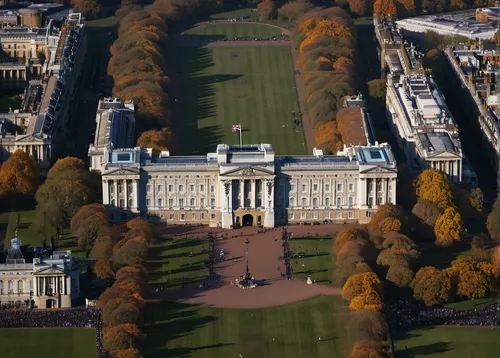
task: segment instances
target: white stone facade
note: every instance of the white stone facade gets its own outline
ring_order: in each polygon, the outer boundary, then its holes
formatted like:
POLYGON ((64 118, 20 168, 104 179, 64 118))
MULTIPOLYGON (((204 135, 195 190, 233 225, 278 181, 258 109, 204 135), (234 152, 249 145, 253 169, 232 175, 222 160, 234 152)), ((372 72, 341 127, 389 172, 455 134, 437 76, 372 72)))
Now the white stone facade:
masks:
MULTIPOLYGON (((33 263, 26 263, 22 255, 14 259, 8 257, 6 263, 0 265, 0 306, 29 306, 33 305, 37 308, 64 308, 71 307, 71 301, 80 295, 79 286, 80 266, 72 259, 70 251, 56 252, 49 257, 41 258, 35 258, 33 263)), ((19 249, 20 245, 16 246, 16 242, 21 242, 17 239, 12 240, 10 254, 13 248, 19 249)))
POLYGON ((125 220, 134 215, 141 215, 157 218, 169 224, 207 224, 213 227, 231 228, 251 225, 267 227, 296 223, 333 221, 338 222, 367 222, 379 205, 396 202, 396 163, 389 144, 346 148, 335 156, 323 156, 320 150, 313 155, 295 156, 276 156, 270 144, 236 146, 218 145, 216 153, 210 153, 206 156, 153 158, 150 150, 138 148, 109 151, 108 163, 102 167, 103 204, 108 207, 114 220, 125 220))

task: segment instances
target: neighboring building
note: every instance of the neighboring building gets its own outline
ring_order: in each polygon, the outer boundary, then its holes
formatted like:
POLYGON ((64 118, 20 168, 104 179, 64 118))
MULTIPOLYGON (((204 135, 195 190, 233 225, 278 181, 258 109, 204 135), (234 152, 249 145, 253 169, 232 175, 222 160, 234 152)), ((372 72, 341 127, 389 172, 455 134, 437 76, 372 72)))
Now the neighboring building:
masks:
POLYGON ((349 118, 349 133, 342 133, 342 139, 345 145, 349 146, 356 145, 360 145, 364 146, 369 144, 374 146, 375 142, 375 132, 372 123, 370 114, 366 109, 364 100, 362 94, 350 96, 345 96, 343 106, 350 109, 354 113, 349 118))
POLYGON ((433 31, 441 35, 458 36, 462 36, 471 39, 490 39, 495 35, 497 28, 493 22, 480 22, 473 20, 468 20, 452 14, 448 14, 446 15, 432 15, 409 18, 397 21, 398 28, 404 32, 417 33, 424 33, 428 31, 433 31))
MULTIPOLYGON (((30 80, 24 94, 24 98, 20 113, 11 113, 0 114, 0 118, 5 124, 2 128, 0 143, 0 162, 6 161, 15 150, 21 149, 34 157, 39 163, 42 174, 46 174, 57 152, 57 147, 64 144, 72 107, 77 95, 80 79, 80 75, 85 58, 87 44, 85 35, 84 20, 81 14, 72 13, 68 17, 60 30, 55 29, 52 20, 46 29, 20 28, 0 30, 0 42, 5 50, 10 51, 11 56, 16 57, 23 56, 27 58, 26 67, 33 62, 40 64, 40 69, 26 77, 30 79, 33 75, 40 79, 30 80), (43 62, 33 58, 42 51, 46 57, 43 62), (18 37, 18 33, 25 34, 18 37)), ((3 70, 2 83, 12 79, 19 79, 21 69, 11 69, 12 62, 2 70, 2 65, 0 62, 0 74, 3 70)))
POLYGON ((396 184, 397 172, 396 163, 389 144, 349 147, 333 156, 324 156, 321 150, 314 150, 313 155, 291 156, 276 156, 270 144, 231 146, 218 144, 216 153, 209 153, 205 156, 189 156, 154 158, 150 149, 135 148, 112 150, 102 169, 103 203, 109 209, 113 220, 124 220, 133 215, 155 217, 170 224, 207 224, 213 227, 231 228, 241 226, 256 226, 273 227, 277 225, 331 221, 338 222, 368 222, 379 205, 396 202, 396 184))
POLYGON ((11 246, 5 263, 0 264, 0 306, 24 306, 40 308, 64 308, 71 307, 71 301, 79 297, 80 293, 80 265, 71 257, 71 251, 55 251, 48 255, 43 254, 33 259, 33 263, 26 263, 21 250, 21 240, 14 238, 11 242, 11 246))
POLYGON ((421 73, 414 73, 394 78, 388 75, 386 104, 389 123, 398 143, 406 155, 409 168, 415 175, 427 168, 438 169, 447 174, 451 181, 472 186, 477 186, 477 179, 475 174, 468 164, 462 151, 457 127, 452 116, 445 103, 444 97, 432 77, 421 73))
POLYGON ((99 101, 98 108, 96 114, 96 127, 94 141, 89 148, 90 166, 90 170, 97 171, 101 171, 102 166, 106 163, 108 157, 107 153, 112 149, 130 148, 134 146, 135 124, 134 105, 131 101, 126 103, 120 99, 116 98, 107 98, 99 101))

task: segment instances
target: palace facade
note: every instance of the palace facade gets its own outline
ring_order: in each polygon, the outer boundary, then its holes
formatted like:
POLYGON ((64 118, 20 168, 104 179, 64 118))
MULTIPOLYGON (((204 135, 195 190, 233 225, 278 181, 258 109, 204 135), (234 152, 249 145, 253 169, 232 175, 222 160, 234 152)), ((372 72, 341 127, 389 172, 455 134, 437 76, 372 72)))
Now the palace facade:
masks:
POLYGON ((70 308, 72 299, 78 298, 80 294, 79 286, 80 266, 71 256, 71 251, 55 251, 50 255, 43 253, 34 258, 32 263, 27 263, 21 251, 21 240, 14 238, 11 243, 6 262, 0 265, 0 306, 23 306, 39 308, 70 308))
POLYGON ((167 152, 155 158, 151 150, 138 148, 108 150, 105 154, 107 159, 102 168, 103 204, 108 207, 113 220, 125 220, 134 215, 148 216, 171 224, 202 224, 229 229, 241 226, 255 226, 272 227, 278 225, 332 221, 337 222, 368 222, 373 212, 384 203, 396 203, 397 167, 390 145, 374 143, 375 145, 346 147, 336 155, 323 155, 322 151, 315 149, 313 155, 287 156, 276 156, 271 144, 247 145, 218 145, 215 153, 209 153, 205 156, 169 156, 167 152))

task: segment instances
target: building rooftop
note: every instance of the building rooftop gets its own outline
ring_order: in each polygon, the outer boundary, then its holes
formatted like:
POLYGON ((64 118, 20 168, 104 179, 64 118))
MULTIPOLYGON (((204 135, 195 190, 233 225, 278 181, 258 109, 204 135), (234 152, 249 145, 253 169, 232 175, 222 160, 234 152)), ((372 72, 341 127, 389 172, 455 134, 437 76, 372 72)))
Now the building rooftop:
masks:
POLYGON ((451 152, 460 153, 461 151, 460 147, 454 142, 449 133, 445 132, 427 132, 425 133, 419 133, 418 135, 421 142, 424 148, 429 154, 434 155, 444 152, 451 152))

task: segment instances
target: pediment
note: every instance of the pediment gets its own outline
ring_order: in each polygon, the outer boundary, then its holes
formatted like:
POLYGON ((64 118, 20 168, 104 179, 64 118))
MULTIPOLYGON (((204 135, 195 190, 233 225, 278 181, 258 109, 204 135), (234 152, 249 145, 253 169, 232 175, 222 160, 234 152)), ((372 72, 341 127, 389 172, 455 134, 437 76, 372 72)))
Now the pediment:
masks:
POLYGON ((446 159, 444 158, 451 159, 457 159, 461 158, 460 154, 457 153, 453 151, 441 151, 443 152, 433 153, 427 153, 427 158, 441 158, 446 159))
POLYGON ((225 172, 219 174, 222 176, 250 177, 269 176, 271 175, 274 176, 274 172, 263 168, 254 167, 248 166, 250 167, 231 169, 225 172))
POLYGON ((35 272, 34 275, 40 275, 61 274, 65 274, 65 271, 57 267, 49 266, 48 267, 42 268, 42 269, 35 272))
POLYGON ((140 173, 140 169, 138 168, 124 167, 118 167, 116 168, 114 167, 107 170, 103 173, 103 176, 114 175, 139 175, 140 173))
POLYGON ((397 169, 383 167, 381 166, 374 166, 369 168, 361 170, 360 173, 364 174, 368 174, 372 173, 376 174, 383 173, 391 174, 393 173, 397 173, 397 169))

